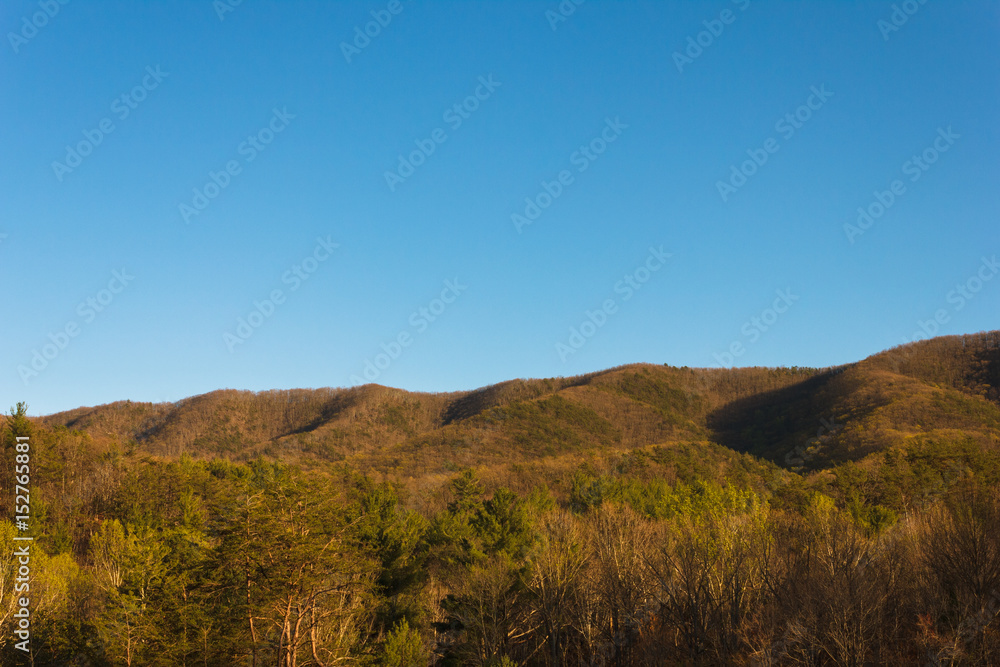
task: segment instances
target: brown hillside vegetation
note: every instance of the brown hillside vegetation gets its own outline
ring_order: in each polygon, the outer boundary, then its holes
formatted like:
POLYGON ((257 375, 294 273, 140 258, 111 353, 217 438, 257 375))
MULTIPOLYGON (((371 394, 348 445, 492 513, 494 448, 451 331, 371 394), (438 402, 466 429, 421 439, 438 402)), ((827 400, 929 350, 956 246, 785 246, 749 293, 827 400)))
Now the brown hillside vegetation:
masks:
MULTIPOLYGON (((1000 400, 1000 331, 917 342, 838 368, 690 369, 639 363, 572 378, 514 380, 472 391, 428 395, 374 385, 341 389, 254 392, 223 390, 168 404, 117 403, 28 420, 23 403, 0 419, 3 479, 13 479, 18 466, 30 466, 34 664, 109 667, 113 665, 434 665, 439 666, 1000 664, 1000 400)), ((26 529, 0 519, 0 665, 12 665, 14 536, 26 529)), ((14 486, 1 484, 0 504, 15 506, 14 486)))
POLYGON ((222 456, 245 461, 262 454, 288 461, 347 462, 360 468, 415 477, 446 474, 462 467, 522 464, 537 459, 692 442, 714 442, 786 465, 818 469, 864 457, 917 440, 951 439, 957 430, 980 446, 996 445, 1000 428, 1000 332, 944 337, 893 349, 848 366, 831 369, 775 368, 697 369, 638 364, 571 378, 510 381, 472 391, 438 394, 414 393, 371 384, 356 388, 254 392, 222 390, 168 404, 117 403, 44 417, 41 423, 134 443, 141 451, 160 456, 222 456))

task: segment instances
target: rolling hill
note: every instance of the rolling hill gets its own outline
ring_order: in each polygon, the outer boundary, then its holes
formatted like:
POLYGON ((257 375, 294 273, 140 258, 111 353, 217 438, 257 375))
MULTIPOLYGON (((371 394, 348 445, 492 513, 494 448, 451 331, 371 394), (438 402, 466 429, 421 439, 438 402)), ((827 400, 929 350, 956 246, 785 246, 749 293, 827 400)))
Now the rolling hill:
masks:
MULTIPOLYGON (((510 381, 466 392, 426 394, 373 385, 344 389, 213 392, 171 404, 121 402, 30 419, 21 403, 0 421, 3 466, 9 479, 31 459, 32 597, 41 600, 31 621, 43 643, 38 664, 252 664, 253 656, 312 655, 314 647, 370 665, 938 664, 951 655, 957 664, 1000 664, 1000 634, 993 623, 1000 591, 1000 331, 919 341, 837 368, 691 369, 639 363, 576 377, 510 381)), ((0 539, 13 555, 20 525, 0 520, 0 539)), ((7 610, 4 637, 13 636, 11 577, 0 588, 7 610)), ((0 484, 1 501, 15 506, 15 487, 0 484)))
POLYGON ((134 444, 143 453, 160 457, 225 457, 243 461, 260 455, 316 465, 334 461, 401 480, 444 478, 467 466, 544 477, 545 471, 628 451, 685 444, 715 444, 805 472, 862 460, 882 452, 928 442, 960 443, 992 451, 1000 445, 1000 331, 971 335, 942 337, 898 347, 849 365, 829 369, 789 368, 694 369, 646 364, 629 365, 577 377, 510 381, 470 391, 438 394, 415 393, 377 385, 332 389, 254 392, 221 390, 169 404, 121 402, 42 417, 41 423, 134 444))

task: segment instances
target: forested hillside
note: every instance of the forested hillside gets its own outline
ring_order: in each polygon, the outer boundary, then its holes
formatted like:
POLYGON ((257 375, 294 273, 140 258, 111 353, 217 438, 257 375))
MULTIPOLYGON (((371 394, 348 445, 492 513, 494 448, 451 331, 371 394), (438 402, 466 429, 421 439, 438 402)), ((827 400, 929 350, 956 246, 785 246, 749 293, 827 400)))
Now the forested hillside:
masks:
MULTIPOLYGON (((20 405, 3 418, 2 501, 13 508, 16 436, 30 436, 32 476, 32 644, 34 665, 686 665, 1000 664, 1000 331, 912 343, 842 367, 823 369, 697 369, 637 364, 572 378, 515 380, 469 392, 422 394, 379 386, 256 393, 224 390, 168 404, 122 402, 32 419, 20 405)), ((0 554, 0 664, 15 664, 13 547, 0 554)), ((0 540, 11 546, 16 528, 0 521, 0 540)))

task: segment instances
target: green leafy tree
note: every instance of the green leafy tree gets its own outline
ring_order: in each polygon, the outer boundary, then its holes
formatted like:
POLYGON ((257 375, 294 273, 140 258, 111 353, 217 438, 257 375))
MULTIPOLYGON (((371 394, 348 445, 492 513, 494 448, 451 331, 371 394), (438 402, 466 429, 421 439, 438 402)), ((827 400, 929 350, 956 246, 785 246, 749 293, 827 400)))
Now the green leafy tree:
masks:
POLYGON ((407 621, 403 619, 396 625, 388 635, 385 642, 382 663, 385 667, 425 667, 428 663, 428 657, 419 633, 408 625, 407 621))
POLYGON ((380 567, 376 582, 382 601, 379 621, 384 628, 390 627, 404 616, 415 623, 421 614, 419 593, 426 576, 427 545, 425 539, 428 526, 426 520, 416 512, 405 510, 400 506, 397 492, 389 484, 378 484, 363 495, 360 502, 360 515, 357 519, 357 533, 361 542, 369 548, 378 560, 380 567))
POLYGON ((494 494, 492 498, 484 502, 471 519, 471 524, 476 531, 485 553, 490 554, 501 552, 522 557, 526 554, 533 540, 530 522, 522 501, 508 488, 500 488, 494 494))
POLYGON ((15 407, 10 408, 8 415, 6 417, 6 422, 3 434, 4 442, 5 447, 13 447, 17 437, 30 437, 34 431, 33 425, 27 416, 27 404, 23 402, 18 402, 15 407))

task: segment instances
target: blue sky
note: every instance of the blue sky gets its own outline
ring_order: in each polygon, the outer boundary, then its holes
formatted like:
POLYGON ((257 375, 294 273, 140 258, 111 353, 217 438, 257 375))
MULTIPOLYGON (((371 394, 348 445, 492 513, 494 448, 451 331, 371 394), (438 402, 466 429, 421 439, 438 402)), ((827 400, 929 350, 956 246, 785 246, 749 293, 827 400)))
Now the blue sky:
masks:
POLYGON ((5 301, 0 329, 0 406, 24 400, 34 415, 117 400, 172 401, 211 390, 346 386, 370 380, 411 390, 458 391, 512 378, 573 375, 636 361, 693 366, 828 366, 856 360, 926 332, 957 334, 997 328, 1000 150, 1000 6, 982 2, 812 2, 425 2, 101 2, 4 2, 0 51, 0 277, 5 301), (880 215, 857 227, 858 207, 880 215))

